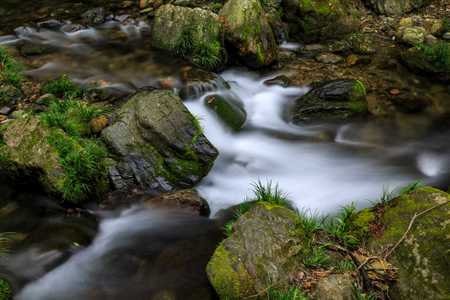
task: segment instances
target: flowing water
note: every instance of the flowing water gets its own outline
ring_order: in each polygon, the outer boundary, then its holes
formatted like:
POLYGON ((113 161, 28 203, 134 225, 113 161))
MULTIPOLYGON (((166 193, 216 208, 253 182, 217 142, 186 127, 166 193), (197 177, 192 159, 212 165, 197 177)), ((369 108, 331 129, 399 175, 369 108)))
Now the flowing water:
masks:
MULTIPOLYGON (((282 87, 263 83, 278 74, 259 74, 241 69, 230 69, 219 75, 229 84, 230 89, 220 88, 213 92, 239 100, 247 113, 247 122, 240 132, 231 131, 203 104, 208 94, 193 94, 185 103, 191 112, 200 118, 206 136, 218 149, 220 154, 211 172, 197 187, 215 213, 251 197, 251 184, 260 181, 277 183, 289 196, 297 207, 322 214, 335 212, 341 206, 354 202, 361 207, 378 198, 383 191, 418 180, 444 187, 449 184, 450 156, 449 130, 425 117, 406 117, 400 120, 366 121, 342 124, 321 124, 297 126, 289 122, 289 110, 295 99, 307 92, 309 87, 282 87)), ((80 217, 78 223, 93 219, 98 221, 87 227, 77 226, 71 231, 82 235, 82 239, 64 235, 69 241, 48 243, 40 234, 34 240, 0 261, 4 273, 16 286, 19 299, 147 299, 151 296, 162 299, 171 295, 184 299, 206 299, 214 297, 203 270, 207 261, 220 237, 220 225, 213 219, 189 216, 177 212, 145 208, 139 205, 120 211, 93 210, 80 217)), ((112 20, 98 29, 86 28, 77 31, 49 30, 24 27, 17 29, 15 34, 0 37, 0 44, 20 48, 30 43, 42 47, 42 54, 30 57, 28 75, 40 79, 50 78, 66 73, 81 84, 97 83, 110 97, 130 94, 142 87, 157 86, 164 80, 170 80, 176 89, 181 86, 180 70, 184 63, 150 49, 144 38, 149 28, 145 23, 129 21, 126 25, 112 20)), ((55 215, 31 213, 36 224, 55 224, 55 215)), ((0 231, 18 231, 19 226, 1 224, 0 231)), ((33 225, 26 229, 30 236, 36 235, 33 225)), ((36 202, 36 195, 32 194, 24 198, 36 202)), ((71 217, 63 215, 61 223, 66 224, 71 217)), ((288 44, 283 48, 290 49, 296 45, 288 44)))

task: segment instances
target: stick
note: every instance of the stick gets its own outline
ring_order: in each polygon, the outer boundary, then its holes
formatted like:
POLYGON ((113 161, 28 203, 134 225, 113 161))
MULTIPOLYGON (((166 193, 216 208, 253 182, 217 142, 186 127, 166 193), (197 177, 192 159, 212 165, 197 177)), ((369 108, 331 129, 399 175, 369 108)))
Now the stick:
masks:
POLYGON ((395 250, 406 238, 412 227, 416 219, 421 216, 429 212, 434 209, 444 205, 450 203, 450 200, 448 200, 442 203, 438 204, 437 204, 419 213, 416 212, 410 221, 406 231, 405 232, 398 242, 385 254, 384 259, 387 259, 395 250))

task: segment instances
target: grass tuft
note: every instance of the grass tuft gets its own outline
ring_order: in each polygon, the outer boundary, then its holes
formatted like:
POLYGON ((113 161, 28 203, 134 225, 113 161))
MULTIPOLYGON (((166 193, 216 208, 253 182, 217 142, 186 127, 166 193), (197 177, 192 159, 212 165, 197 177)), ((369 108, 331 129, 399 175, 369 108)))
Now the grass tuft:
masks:
POLYGON ((287 197, 287 195, 282 192, 277 184, 273 184, 271 180, 264 184, 260 181, 252 184, 254 195, 254 199, 251 201, 266 203, 274 205, 284 206, 285 207, 292 208, 292 203, 287 197))
POLYGON ((332 236, 338 240, 347 247, 352 248, 356 247, 360 242, 351 232, 353 228, 353 220, 356 214, 356 208, 354 204, 343 207, 340 213, 334 218, 324 221, 324 230, 332 236))
POLYGON ((22 72, 24 67, 14 59, 13 59, 5 48, 0 47, 0 80, 7 83, 12 85, 15 87, 20 89, 23 78, 22 72))
POLYGON ((44 85, 42 89, 45 93, 49 93, 61 98, 69 99, 82 97, 84 93, 83 89, 78 86, 66 75, 62 75, 62 76, 54 80, 48 82, 44 85))
POLYGON ((420 52, 423 59, 429 63, 438 70, 445 72, 450 72, 450 43, 442 41, 431 45, 419 44, 421 45, 416 46, 420 52))
POLYGON ((298 288, 293 287, 285 290, 279 289, 271 288, 267 291, 266 298, 268 300, 308 300, 308 297, 298 288))

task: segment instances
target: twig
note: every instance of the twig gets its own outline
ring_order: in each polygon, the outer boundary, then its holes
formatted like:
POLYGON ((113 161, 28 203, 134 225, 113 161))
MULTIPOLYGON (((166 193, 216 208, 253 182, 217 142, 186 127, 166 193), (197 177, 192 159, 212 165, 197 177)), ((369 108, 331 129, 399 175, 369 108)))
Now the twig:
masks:
POLYGON ((429 212, 434 209, 444 205, 450 203, 450 199, 446 201, 435 205, 419 213, 416 212, 410 221, 406 231, 405 231, 403 235, 397 243, 385 254, 384 259, 387 259, 395 250, 406 238, 412 227, 416 219, 421 216, 429 212))
POLYGON ((371 257, 367 257, 357 268, 357 271, 359 271, 370 261, 375 259, 379 259, 379 257, 375 256, 369 256, 371 257))

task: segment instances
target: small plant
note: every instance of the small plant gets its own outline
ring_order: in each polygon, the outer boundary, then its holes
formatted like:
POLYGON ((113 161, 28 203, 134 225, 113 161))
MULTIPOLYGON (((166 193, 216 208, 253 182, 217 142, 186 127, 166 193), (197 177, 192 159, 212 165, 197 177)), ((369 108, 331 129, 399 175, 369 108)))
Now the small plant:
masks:
POLYGON ((359 243, 359 241, 351 232, 353 228, 352 221, 356 213, 356 208, 354 204, 344 207, 338 215, 334 218, 324 223, 324 229, 331 235, 337 239, 341 242, 346 246, 351 248, 356 247, 359 243))
POLYGON ((254 201, 259 202, 267 203, 275 205, 284 206, 289 208, 293 207, 290 201, 287 197, 279 188, 278 184, 272 184, 272 181, 268 181, 265 185, 260 180, 256 183, 252 184, 255 197, 254 201))
POLYGON ((272 288, 271 288, 267 291, 266 298, 268 300, 308 300, 308 298, 299 288, 293 287, 285 290, 272 288))
POLYGON ((348 259, 347 260, 343 260, 339 261, 336 265, 336 270, 343 273, 346 272, 351 272, 355 271, 357 267, 356 266, 352 260, 348 259))
POLYGON ((442 21, 442 30, 445 34, 445 32, 450 32, 450 17, 444 17, 442 21))
POLYGON ((310 242, 312 244, 310 245, 306 248, 309 250, 304 251, 303 256, 303 263, 306 267, 310 267, 314 268, 323 267, 329 265, 330 259, 325 249, 326 249, 325 246, 319 246, 313 245, 311 240, 310 242))
POLYGON ((56 79, 45 84, 42 89, 45 93, 49 93, 61 98, 65 98, 69 99, 83 97, 84 91, 78 86, 66 75, 62 75, 62 76, 56 79))
POLYGON ((232 235, 233 231, 233 225, 235 221, 236 220, 232 220, 228 222, 224 225, 224 227, 223 228, 226 236, 228 237, 232 235))
POLYGON ((41 117, 45 124, 50 127, 59 128, 63 130, 71 136, 86 136, 90 134, 89 122, 94 118, 102 114, 103 110, 89 105, 85 102, 71 99, 59 100, 56 99, 51 101, 47 111, 41 115, 41 117))
POLYGON ((428 45, 422 44, 416 46, 420 52, 424 60, 426 61, 438 70, 445 72, 450 72, 450 42, 439 42, 432 45, 428 45))
POLYGON ((0 47, 0 80, 12 85, 17 88, 20 88, 23 80, 23 74, 22 76, 23 66, 12 58, 5 48, 0 47))
POLYGON ((14 233, 6 232, 2 232, 4 233, 0 233, 0 256, 8 253, 11 245, 14 241, 13 237, 14 233))
POLYGON ((358 300, 376 300, 377 298, 376 296, 370 293, 367 293, 361 290, 359 287, 355 286, 353 288, 353 299, 358 300))
POLYGON ((302 210, 298 210, 297 213, 299 217, 298 223, 297 226, 306 236, 310 236, 315 232, 321 229, 322 229, 322 227, 323 219, 318 216, 318 214, 312 214, 308 211, 302 210))
POLYGON ((12 290, 10 284, 5 280, 1 278, 0 279, 0 299, 3 300, 8 300, 12 299, 13 293, 12 295, 12 290))
POLYGON ((400 188, 398 191, 398 196, 402 196, 403 195, 408 194, 418 189, 419 188, 424 186, 422 182, 418 181, 415 181, 405 186, 400 188))

